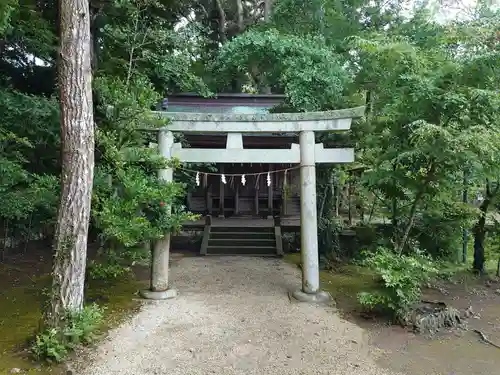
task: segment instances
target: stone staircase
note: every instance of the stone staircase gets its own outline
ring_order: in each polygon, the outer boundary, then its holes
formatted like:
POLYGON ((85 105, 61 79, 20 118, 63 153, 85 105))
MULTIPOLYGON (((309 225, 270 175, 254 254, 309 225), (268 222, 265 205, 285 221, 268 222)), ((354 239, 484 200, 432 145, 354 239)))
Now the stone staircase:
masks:
POLYGON ((279 250, 281 243, 277 247, 275 227, 233 227, 211 227, 207 234, 207 238, 202 245, 201 255, 228 255, 261 256, 277 256, 281 255, 279 250))

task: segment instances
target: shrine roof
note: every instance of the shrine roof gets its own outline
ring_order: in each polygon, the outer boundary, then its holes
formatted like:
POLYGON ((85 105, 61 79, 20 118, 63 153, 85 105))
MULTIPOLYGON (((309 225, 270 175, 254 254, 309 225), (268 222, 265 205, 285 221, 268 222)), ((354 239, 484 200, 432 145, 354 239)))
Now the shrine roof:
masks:
POLYGON ((274 107, 278 106, 283 103, 285 96, 273 94, 225 94, 227 93, 218 94, 213 97, 202 97, 196 94, 190 93, 183 93, 170 96, 164 99, 157 109, 162 111, 188 113, 267 113, 274 107))
POLYGON ((180 112, 154 112, 172 121, 193 122, 279 122, 302 121, 323 121, 363 117, 365 106, 329 111, 311 112, 281 113, 202 113, 180 112))
POLYGON ((169 123, 165 128, 176 132, 226 134, 230 132, 239 132, 247 135, 266 136, 290 136, 304 130, 324 131, 345 130, 350 129, 351 119, 364 116, 365 107, 360 107, 318 112, 282 113, 268 113, 274 108, 282 104, 285 98, 283 95, 266 94, 262 95, 244 94, 219 94, 215 97, 209 98, 201 97, 195 94, 186 93, 168 97, 157 107, 158 111, 152 112, 162 118, 168 119, 169 123))

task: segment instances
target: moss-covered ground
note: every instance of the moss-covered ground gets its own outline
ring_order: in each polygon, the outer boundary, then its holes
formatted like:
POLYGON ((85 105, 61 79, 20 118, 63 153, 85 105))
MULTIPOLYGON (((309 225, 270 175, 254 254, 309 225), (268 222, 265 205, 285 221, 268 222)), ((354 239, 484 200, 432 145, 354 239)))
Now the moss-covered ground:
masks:
MULTIPOLYGON (((4 263, 0 263, 0 374, 8 374, 12 368, 20 368, 24 373, 43 375, 60 373, 61 367, 37 363, 32 359, 29 349, 30 343, 39 326, 43 306, 51 280, 50 272, 51 266, 51 259, 50 252, 43 249, 32 249, 26 253, 8 257, 4 263)), ((89 302, 95 302, 105 307, 105 323, 102 327, 103 331, 114 325, 139 306, 137 291, 146 286, 148 282, 139 280, 135 275, 129 275, 120 280, 112 281, 89 281, 86 290, 86 297, 89 302)))

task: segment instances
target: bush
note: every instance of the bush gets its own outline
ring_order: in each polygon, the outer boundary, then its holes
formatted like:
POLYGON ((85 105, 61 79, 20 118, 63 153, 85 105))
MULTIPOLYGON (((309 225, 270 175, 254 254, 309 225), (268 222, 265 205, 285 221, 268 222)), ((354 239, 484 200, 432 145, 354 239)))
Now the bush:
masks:
POLYGON ((81 311, 68 313, 67 325, 64 331, 64 336, 69 347, 73 348, 77 345, 82 344, 89 344, 94 340, 96 332, 103 322, 103 309, 96 304, 88 305, 81 311))
POLYGON ((99 328, 103 321, 103 309, 96 304, 92 304, 83 308, 81 311, 67 313, 64 326, 60 329, 51 328, 44 331, 37 335, 31 349, 34 356, 39 360, 46 360, 50 362, 61 362, 69 352, 79 345, 84 344, 89 344, 95 337, 95 331, 99 328))
POLYGON ((138 246, 123 248, 118 251, 110 248, 102 247, 98 250, 96 258, 88 262, 86 270, 87 274, 86 281, 96 280, 105 280, 109 281, 118 280, 132 273, 132 266, 149 266, 151 263, 151 247, 149 243, 138 246))
POLYGON ((45 359, 50 362, 54 361, 57 362, 61 362, 67 354, 68 350, 65 344, 61 340, 57 329, 51 329, 43 332, 36 336, 35 341, 31 349, 34 356, 39 360, 45 359))
POLYGON ((110 262, 100 263, 96 261, 91 261, 87 267, 88 279, 93 280, 117 280, 131 272, 131 268, 120 264, 116 262, 110 262))
POLYGON ((380 248, 374 253, 369 255, 362 263, 375 272, 380 279, 381 283, 381 290, 370 292, 362 292, 358 294, 358 300, 364 306, 372 310, 380 308, 387 310, 399 321, 404 322, 406 319, 410 310, 414 304, 420 301, 422 284, 429 281, 430 277, 437 274, 438 270, 434 266, 431 259, 421 253, 417 252, 412 255, 398 255, 386 248, 380 248))

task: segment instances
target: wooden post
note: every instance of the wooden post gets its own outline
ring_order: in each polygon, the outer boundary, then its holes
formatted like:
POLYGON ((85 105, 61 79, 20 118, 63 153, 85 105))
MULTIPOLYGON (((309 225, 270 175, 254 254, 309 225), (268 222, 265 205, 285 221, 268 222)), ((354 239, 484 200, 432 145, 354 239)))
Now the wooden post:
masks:
POLYGON ((205 188, 205 192, 206 210, 208 215, 212 215, 213 206, 212 202, 211 185, 209 185, 205 188))
POLYGON ((255 215, 258 216, 259 214, 259 187, 256 183, 255 190, 255 215))
POLYGON ((285 172, 286 179, 284 176, 282 183, 282 193, 281 197, 282 203, 282 215, 285 216, 287 215, 288 207, 287 209, 288 201, 288 195, 290 190, 288 188, 288 182, 291 177, 288 173, 289 172, 285 172))
POLYGON ((239 184, 236 184, 235 201, 235 215, 238 215, 239 213, 239 184))
POLYGON ((210 235, 212 223, 212 219, 211 215, 207 215, 205 218, 204 232, 200 250, 200 255, 207 255, 208 242, 210 235))
MULTIPOLYGON (((268 187, 268 219, 273 217, 274 216, 273 207, 273 183, 274 183, 273 179, 273 175, 271 172, 269 175, 271 183, 268 187)), ((273 169, 273 164, 269 164, 269 171, 270 173, 273 169)), ((267 180, 267 175, 266 178, 267 180)))
POLYGON ((275 239, 276 245, 277 255, 282 256, 284 255, 283 248, 282 238, 281 221, 279 217, 275 217, 277 218, 274 218, 274 225, 275 239))
POLYGON ((352 199, 351 195, 352 191, 351 185, 352 186, 350 179, 348 183, 347 182, 348 208, 348 222, 349 226, 352 226, 352 199))
MULTIPOLYGON (((221 181, 219 181, 220 187, 219 196, 220 200, 219 205, 219 216, 220 218, 224 218, 225 216, 225 206, 224 202, 225 198, 225 184, 221 181)), ((224 173, 224 165, 221 165, 220 168, 221 173, 224 173)))
POLYGON ((187 205, 189 210, 192 211, 192 192, 188 192, 187 195, 187 205))

